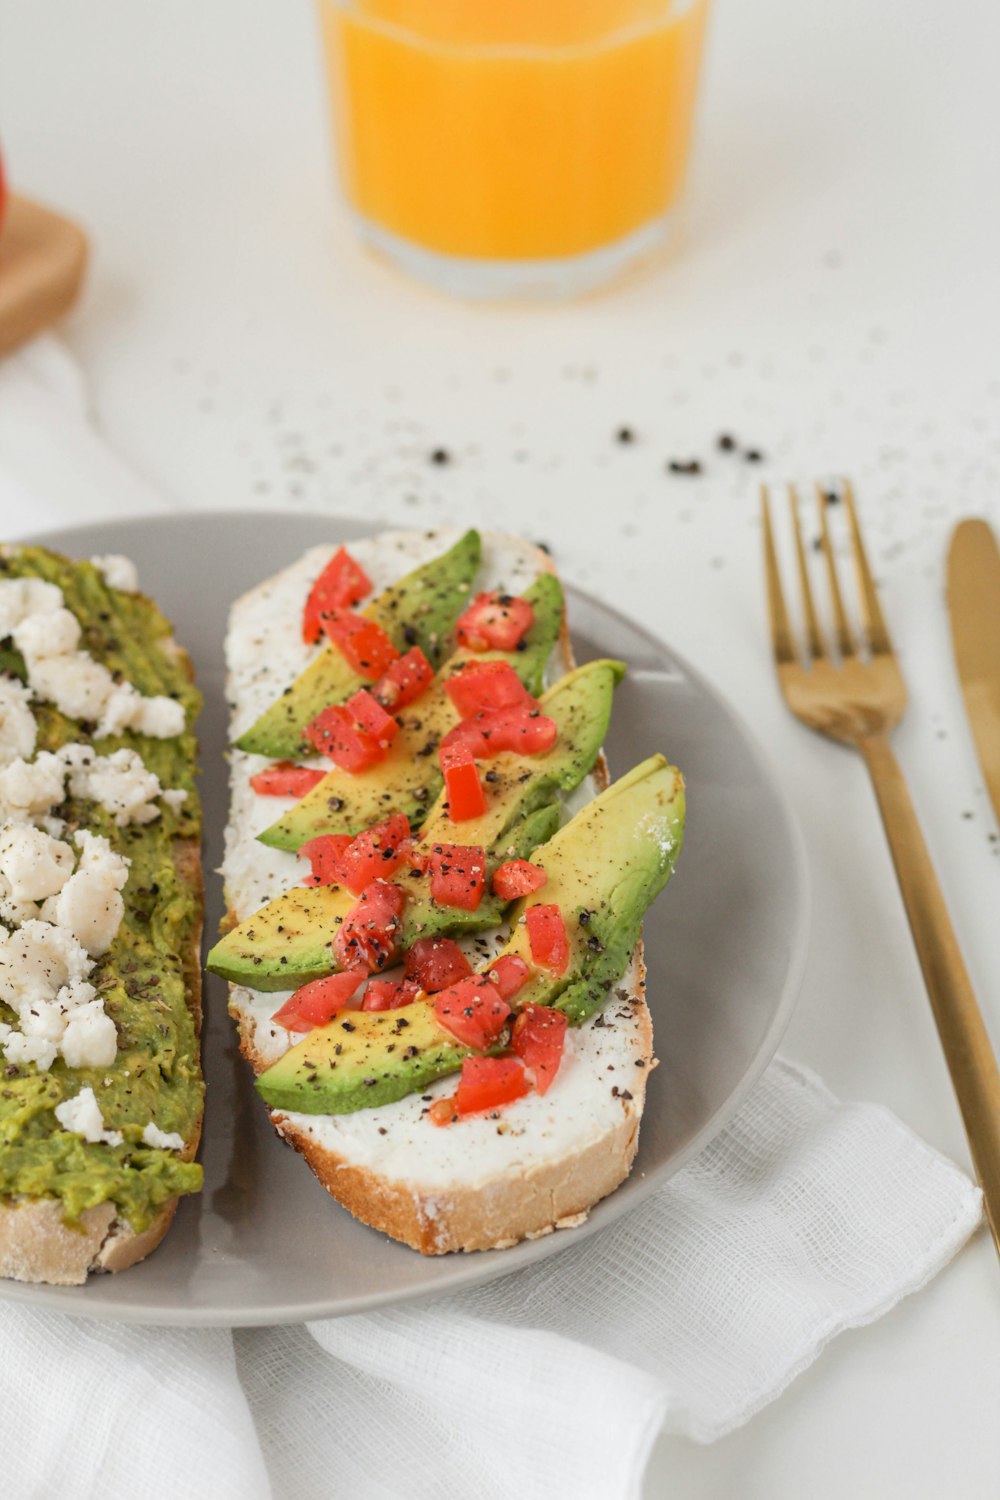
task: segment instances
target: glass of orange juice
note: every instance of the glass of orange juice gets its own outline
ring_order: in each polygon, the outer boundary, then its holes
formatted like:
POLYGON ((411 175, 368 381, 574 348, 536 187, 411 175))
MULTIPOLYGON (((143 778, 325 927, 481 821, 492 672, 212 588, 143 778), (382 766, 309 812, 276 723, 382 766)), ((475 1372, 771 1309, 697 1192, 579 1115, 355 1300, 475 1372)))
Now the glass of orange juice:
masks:
POLYGON ((451 293, 469 296, 571 296, 612 279, 663 241, 683 180, 689 148, 708 0, 318 0, 330 86, 336 152, 346 196, 362 238, 409 272, 451 293))

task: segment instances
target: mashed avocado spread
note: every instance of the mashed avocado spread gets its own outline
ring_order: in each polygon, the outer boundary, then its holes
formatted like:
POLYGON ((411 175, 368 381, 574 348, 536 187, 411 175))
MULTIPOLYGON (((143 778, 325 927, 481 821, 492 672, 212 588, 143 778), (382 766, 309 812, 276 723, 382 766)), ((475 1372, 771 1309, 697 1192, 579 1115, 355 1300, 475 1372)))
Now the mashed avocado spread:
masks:
MULTIPOLYGON (((152 822, 119 827, 98 802, 68 800, 53 811, 67 823, 66 839, 79 827, 101 834, 132 863, 124 890, 124 916, 110 951, 98 959, 90 978, 118 1030, 118 1051, 110 1066, 71 1068, 59 1055, 48 1070, 7 1061, 0 1052, 0 1199, 58 1198, 70 1223, 87 1208, 110 1201, 137 1232, 146 1227, 167 1198, 200 1190, 203 1169, 177 1151, 144 1145, 143 1130, 152 1122, 163 1132, 180 1134, 189 1146, 197 1137, 204 1092, 198 1058, 198 1034, 186 995, 198 977, 190 947, 201 920, 201 891, 174 867, 178 841, 200 838, 200 809, 194 782, 196 743, 192 729, 201 700, 180 662, 159 646, 171 628, 149 598, 112 590, 94 565, 70 561, 40 548, 22 547, 0 557, 0 578, 36 577, 57 585, 83 629, 80 648, 144 695, 164 694, 183 703, 187 725, 182 735, 163 740, 131 732, 96 740, 94 726, 67 718, 49 703, 32 704, 38 728, 37 753, 75 742, 91 745, 103 756, 125 746, 136 751, 164 789, 182 789, 188 796, 178 807, 159 799, 160 815, 152 822), (122 1132, 121 1145, 93 1143, 60 1127, 54 1108, 92 1087, 107 1129, 122 1132)), ((0 643, 0 670, 25 677, 24 663, 10 640, 0 643)), ((15 1025, 18 1016, 0 1000, 0 1020, 15 1025)))

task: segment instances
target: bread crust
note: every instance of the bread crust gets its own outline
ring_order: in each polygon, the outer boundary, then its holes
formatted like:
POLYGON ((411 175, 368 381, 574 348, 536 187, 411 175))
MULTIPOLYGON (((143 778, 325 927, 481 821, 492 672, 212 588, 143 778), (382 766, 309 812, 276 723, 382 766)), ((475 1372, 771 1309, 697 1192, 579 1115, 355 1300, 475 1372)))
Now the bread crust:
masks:
MULTIPOLYGON (((328 1193, 359 1220, 426 1255, 502 1248, 584 1222, 592 1206, 615 1190, 628 1175, 636 1152, 648 1074, 655 1065, 651 1018, 643 996, 645 972, 641 940, 624 984, 630 995, 630 1018, 614 1022, 634 1028, 636 1053, 645 1063, 629 1086, 633 1098, 621 1100, 621 1114, 612 1127, 596 1140, 521 1174, 499 1173, 470 1187, 460 1187, 448 1193, 424 1191, 412 1182, 391 1179, 320 1146, 310 1134, 284 1111, 272 1110, 269 1115, 278 1135, 303 1156, 328 1193)), ((254 1018, 234 1006, 241 1052, 257 1074, 267 1065, 255 1043, 254 1018)), ((542 549, 512 537, 496 536, 496 540, 529 558, 537 573, 556 571, 550 556, 542 549)), ((563 673, 575 667, 565 610, 557 643, 563 673)), ((600 791, 609 784, 607 762, 601 753, 592 773, 600 791)), ((223 930, 238 923, 238 914, 231 909, 222 923, 223 930)), ((266 580, 245 598, 268 586, 266 580)))
MULTIPOLYGON (((116 1213, 114 1205, 106 1202, 84 1210, 77 1225, 64 1222, 62 1206, 57 1199, 21 1199, 0 1203, 0 1277, 24 1282, 69 1285, 82 1285, 91 1271, 118 1272, 145 1258, 162 1242, 176 1211, 178 1200, 173 1196, 162 1204, 148 1227, 138 1232, 116 1213)), ((174 864, 181 881, 190 888, 197 902, 197 916, 184 962, 186 997, 198 1038, 201 1034, 202 1014, 201 936, 203 927, 204 889, 200 844, 194 840, 177 840, 174 849, 174 864)), ((180 1156, 184 1160, 193 1160, 199 1145, 203 1116, 201 1112, 180 1156)), ((187 653, 172 639, 160 645, 180 661, 193 681, 193 668, 187 653)))

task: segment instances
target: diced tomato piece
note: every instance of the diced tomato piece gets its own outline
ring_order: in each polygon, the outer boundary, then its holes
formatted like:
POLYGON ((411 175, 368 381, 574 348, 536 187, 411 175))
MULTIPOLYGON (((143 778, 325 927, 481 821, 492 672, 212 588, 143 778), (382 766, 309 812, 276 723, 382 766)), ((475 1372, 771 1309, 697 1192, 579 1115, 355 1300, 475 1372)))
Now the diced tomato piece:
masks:
POLYGON ((569 940, 560 908, 557 904, 537 904, 526 907, 525 916, 532 956, 536 963, 557 974, 565 972, 569 958, 569 940))
POLYGON ((389 966, 396 952, 406 894, 397 886, 382 880, 374 880, 362 893, 341 924, 333 940, 333 951, 342 968, 355 967, 364 964, 370 972, 376 972, 389 966))
POLYGON ((528 1093, 530 1085, 521 1062, 518 1058, 475 1057, 464 1059, 460 1081, 455 1096, 455 1107, 460 1116, 496 1109, 528 1093))
POLYGON ((391 712, 395 712, 418 700, 434 677, 434 669, 419 646, 415 646, 392 663, 379 679, 372 691, 380 703, 391 712))
POLYGON ((358 834, 354 839, 346 838, 345 845, 338 854, 334 867, 334 878, 354 894, 359 896, 369 884, 378 878, 388 879, 408 857, 410 846, 410 831, 408 818, 403 813, 397 813, 358 834))
POLYGON ((539 705, 524 686, 509 662, 501 660, 492 660, 484 662, 470 661, 444 682, 444 688, 463 720, 480 712, 511 707, 536 709, 539 705))
POLYGON ((341 704, 323 709, 308 725, 305 734, 316 749, 345 771, 356 773, 369 768, 386 757, 386 749, 382 744, 357 726, 347 708, 341 704))
POLYGON ((345 850, 351 845, 352 841, 349 835, 321 835, 300 846, 297 852, 299 858, 309 859, 312 873, 304 879, 303 884, 310 887, 326 886, 343 883, 339 868, 339 861, 345 850))
POLYGON ((398 732, 399 727, 396 721, 367 689, 362 689, 347 700, 345 707, 352 718, 355 726, 384 746, 393 740, 398 732))
POLYGON ((308 983, 300 988, 272 1015, 272 1019, 290 1031, 305 1032, 327 1023, 336 1012, 344 1008, 366 976, 367 970, 355 967, 308 983))
POLYGON ((353 670, 363 677, 372 680, 380 678, 399 654, 388 635, 377 623, 349 610, 335 608, 323 614, 321 622, 323 630, 340 651, 353 670))
POLYGON ((482 1050, 489 1048, 496 1042, 510 1014, 510 1008, 492 984, 482 976, 473 976, 461 980, 439 992, 433 1000, 435 1014, 439 1023, 464 1045, 482 1050))
POLYGON ((420 991, 420 986, 414 980, 404 979, 395 981, 384 978, 370 978, 366 987, 361 1007, 364 1011, 380 1011, 398 1008, 411 1004, 420 991))
POLYGON ((480 816, 486 811, 486 798, 476 763, 472 753, 465 746, 455 746, 442 759, 449 818, 455 822, 467 821, 480 816))
POLYGON ((520 991, 530 976, 531 970, 521 957, 514 954, 501 954, 485 969, 485 975, 492 983, 504 1000, 509 1000, 520 991))
POLYGON ((452 729, 441 741, 439 756, 443 768, 458 746, 467 749, 476 759, 489 759, 505 751, 526 755, 540 754, 551 748, 557 738, 557 726, 553 720, 539 711, 517 707, 485 711, 463 721, 452 729))
POLYGON ((541 888, 546 884, 548 877, 544 869, 526 860, 514 859, 501 864, 494 873, 492 884, 493 892, 504 901, 512 901, 541 888))
POLYGON ((427 1112, 427 1117, 432 1124, 439 1127, 450 1125, 459 1119, 455 1096, 445 1096, 436 1100, 429 1108, 427 1112))
POLYGON ((304 608, 302 627, 303 640, 310 645, 318 641, 322 632, 322 615, 333 609, 349 609, 371 591, 371 582, 360 566, 342 545, 314 582, 304 608))
POLYGON ((327 771, 297 765, 287 760, 272 764, 250 778, 250 784, 254 791, 261 795, 294 797, 301 798, 325 777, 327 771))
POLYGON ((547 1092, 559 1068, 563 1055, 568 1022, 565 1013, 551 1007, 528 1004, 519 1014, 514 1024, 512 1038, 514 1050, 528 1068, 534 1072, 536 1090, 540 1094, 547 1092))
POLYGON ((528 600, 499 592, 479 593, 456 622, 455 631, 458 644, 476 651, 484 651, 492 648, 507 651, 515 650, 531 626, 533 619, 533 607, 528 600))
POLYGON ((414 980, 426 993, 437 993, 455 982, 472 974, 472 967, 468 959, 456 942, 449 938, 437 937, 425 937, 417 940, 410 948, 405 959, 405 971, 407 978, 414 980))
POLYGON ((425 866, 430 872, 431 897, 434 902, 467 910, 477 910, 485 889, 485 849, 481 846, 469 846, 447 843, 434 843, 424 853, 425 866))

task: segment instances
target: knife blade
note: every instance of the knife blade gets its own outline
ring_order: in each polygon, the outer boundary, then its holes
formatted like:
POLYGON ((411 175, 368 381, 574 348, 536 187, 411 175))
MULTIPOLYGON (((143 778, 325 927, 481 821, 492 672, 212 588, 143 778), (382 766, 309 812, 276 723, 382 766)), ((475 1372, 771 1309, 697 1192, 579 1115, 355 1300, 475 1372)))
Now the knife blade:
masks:
POLYGON ((961 521, 952 534, 947 561, 947 598, 954 653, 970 726, 995 815, 1000 822, 1000 548, 989 524, 980 518, 961 521))

